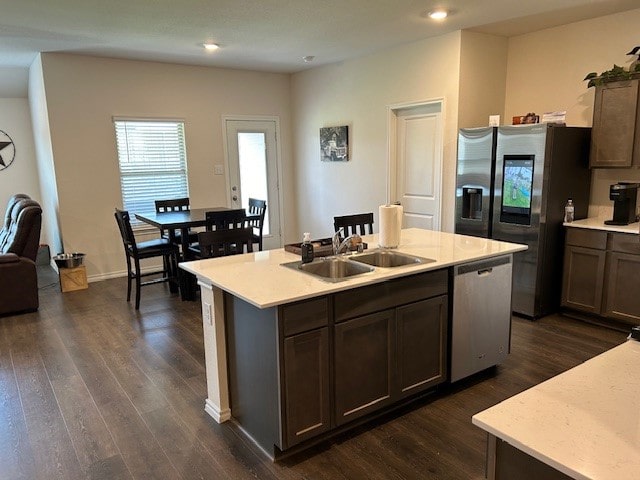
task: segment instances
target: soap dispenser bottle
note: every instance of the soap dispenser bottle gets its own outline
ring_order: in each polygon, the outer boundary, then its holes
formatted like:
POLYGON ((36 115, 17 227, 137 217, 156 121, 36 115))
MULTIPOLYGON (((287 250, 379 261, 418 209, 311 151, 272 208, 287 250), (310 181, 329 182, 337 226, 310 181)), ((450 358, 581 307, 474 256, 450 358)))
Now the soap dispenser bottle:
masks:
POLYGON ((311 244, 310 233, 306 231, 303 236, 303 241, 301 247, 301 253, 302 263, 308 263, 313 261, 314 257, 314 250, 312 242, 311 244))

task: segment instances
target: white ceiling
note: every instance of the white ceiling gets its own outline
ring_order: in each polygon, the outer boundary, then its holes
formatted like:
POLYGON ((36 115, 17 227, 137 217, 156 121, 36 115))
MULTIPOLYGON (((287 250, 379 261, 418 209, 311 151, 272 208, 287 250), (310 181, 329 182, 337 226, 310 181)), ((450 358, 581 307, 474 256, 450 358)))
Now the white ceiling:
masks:
POLYGON ((27 67, 39 52, 68 52, 103 56, 287 73, 357 57, 385 48, 461 29, 468 29, 509 36, 640 7, 638 0, 313 0, 17 0, 3 2, 0 24, 0 67, 27 67), (425 17, 425 12, 441 5, 453 11, 449 19, 438 23, 425 17), (206 40, 216 41, 222 47, 215 53, 206 53, 200 44, 206 40), (304 64, 302 56, 315 55, 313 63, 304 64))

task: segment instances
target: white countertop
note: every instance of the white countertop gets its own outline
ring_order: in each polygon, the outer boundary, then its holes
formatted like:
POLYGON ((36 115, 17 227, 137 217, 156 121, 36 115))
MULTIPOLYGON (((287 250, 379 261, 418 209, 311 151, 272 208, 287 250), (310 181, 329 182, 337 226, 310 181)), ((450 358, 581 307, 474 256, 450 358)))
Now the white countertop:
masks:
POLYGON ((623 233, 639 234, 640 224, 637 222, 627 225, 620 226, 614 225, 607 225, 603 222, 609 218, 601 217, 591 217, 585 219, 577 220, 573 222, 562 224, 566 227, 582 228, 600 230, 623 233))
POLYGON ((473 423, 483 429, 531 456, 576 479, 619 480, 640 478, 640 343, 630 340, 582 364, 473 416, 473 423))
MULTIPOLYGON (((423 257, 435 259, 435 262, 392 268, 377 268, 372 272, 362 274, 341 282, 331 283, 301 272, 281 266, 280 264, 300 260, 299 256, 281 249, 181 263, 180 267, 196 275, 201 282, 218 287, 260 308, 266 308, 308 298, 375 283, 389 279, 447 267, 480 259, 526 250, 526 245, 522 245, 442 232, 412 228, 403 230, 398 251, 423 257)), ((377 234, 363 236, 363 240, 372 248, 378 244, 377 234)))

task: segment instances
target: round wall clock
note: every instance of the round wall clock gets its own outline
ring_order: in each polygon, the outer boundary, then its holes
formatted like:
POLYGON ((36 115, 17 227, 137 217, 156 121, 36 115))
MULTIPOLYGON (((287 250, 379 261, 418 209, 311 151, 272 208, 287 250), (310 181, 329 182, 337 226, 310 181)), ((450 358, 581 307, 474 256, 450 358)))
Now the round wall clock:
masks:
POLYGON ((13 141, 9 135, 5 131, 0 130, 0 171, 5 169, 14 161, 15 155, 15 146, 13 141))

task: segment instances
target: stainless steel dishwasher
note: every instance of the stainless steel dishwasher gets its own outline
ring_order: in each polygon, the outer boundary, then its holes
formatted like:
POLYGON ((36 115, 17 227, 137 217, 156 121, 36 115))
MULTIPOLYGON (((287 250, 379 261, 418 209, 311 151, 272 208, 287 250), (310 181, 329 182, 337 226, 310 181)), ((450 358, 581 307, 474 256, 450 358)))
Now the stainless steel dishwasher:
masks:
POLYGON ((485 260, 454 266, 451 362, 451 381, 454 382, 504 361, 510 348, 512 272, 512 255, 506 255, 485 260))

